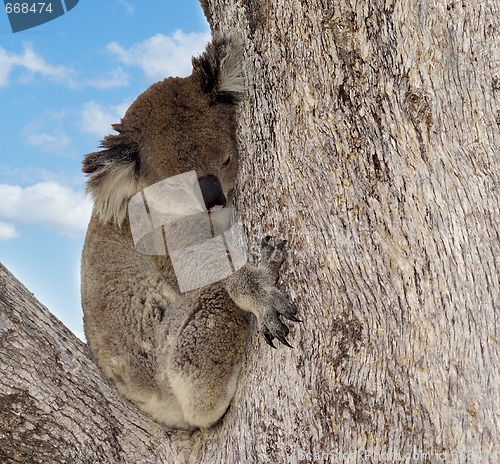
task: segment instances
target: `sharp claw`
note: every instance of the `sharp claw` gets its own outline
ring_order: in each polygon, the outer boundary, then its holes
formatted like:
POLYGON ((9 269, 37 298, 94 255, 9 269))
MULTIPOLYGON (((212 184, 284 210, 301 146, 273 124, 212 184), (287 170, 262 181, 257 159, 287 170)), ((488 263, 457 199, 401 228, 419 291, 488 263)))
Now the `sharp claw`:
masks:
POLYGON ((282 343, 287 346, 291 348, 293 348, 293 346, 289 344, 289 343, 286 339, 286 338, 280 335, 277 335, 276 338, 282 343))
POLYGON ((263 245, 261 246, 265 246, 269 245, 269 243, 272 237, 269 235, 265 236, 262 240, 261 244, 263 245))
POLYGON ((289 320, 293 321, 294 322, 298 322, 300 323, 304 321, 299 319, 295 316, 290 314, 282 314, 282 316, 289 320))
POLYGON ((272 341, 274 337, 268 332, 265 332, 264 335, 265 339, 267 344, 273 348, 276 349, 276 347, 273 343, 273 341, 272 341))
POLYGON ((285 307, 284 311, 280 313, 281 316, 285 318, 294 322, 303 322, 302 320, 298 318, 295 314, 297 313, 297 307, 295 303, 289 302, 287 306, 285 307))

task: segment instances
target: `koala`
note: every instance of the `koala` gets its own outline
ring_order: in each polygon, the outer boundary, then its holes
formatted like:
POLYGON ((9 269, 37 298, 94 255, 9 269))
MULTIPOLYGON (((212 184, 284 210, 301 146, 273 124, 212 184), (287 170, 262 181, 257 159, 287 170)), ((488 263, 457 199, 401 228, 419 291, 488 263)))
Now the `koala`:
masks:
POLYGON ((260 331, 272 347, 274 338, 287 345, 288 328, 281 318, 298 321, 296 308, 276 286, 279 267, 285 258, 284 241, 274 245, 269 236, 262 240, 262 261, 256 266, 246 262, 243 267, 223 280, 185 293, 180 293, 170 256, 148 256, 137 252, 134 246, 127 209, 129 200, 143 189, 169 177, 194 170, 200 183, 207 210, 227 206, 232 199, 238 166, 235 113, 238 101, 244 90, 240 44, 232 38, 213 38, 202 55, 192 60, 192 74, 185 78, 168 78, 151 86, 134 101, 120 122, 112 126, 117 133, 105 137, 101 143, 102 150, 85 155, 82 170, 87 176, 87 189, 93 197, 94 205, 82 253, 81 272, 81 291, 85 334, 92 354, 105 376, 112 380, 122 394, 157 421, 170 427, 189 430, 209 428, 218 422, 227 410, 234 394, 250 327, 249 314, 256 316, 260 331))

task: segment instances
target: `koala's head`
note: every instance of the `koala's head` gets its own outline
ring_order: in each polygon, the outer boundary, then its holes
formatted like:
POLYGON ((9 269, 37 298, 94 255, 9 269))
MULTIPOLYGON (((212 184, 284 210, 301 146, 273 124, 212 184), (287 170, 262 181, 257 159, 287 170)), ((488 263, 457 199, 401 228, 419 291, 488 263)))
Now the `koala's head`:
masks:
POLYGON ((144 188, 169 177, 193 170, 198 174, 203 193, 209 195, 214 205, 221 202, 221 190, 225 195, 233 189, 238 163, 238 158, 235 134, 235 111, 238 98, 245 90, 241 62, 242 46, 237 40, 227 38, 213 40, 201 56, 193 59, 193 73, 187 78, 168 78, 151 86, 132 104, 119 124, 112 125, 117 133, 104 138, 101 144, 103 150, 86 155, 83 162, 83 172, 88 175, 87 188, 94 198, 95 211, 101 220, 121 224, 126 214, 128 202, 132 196, 144 188))

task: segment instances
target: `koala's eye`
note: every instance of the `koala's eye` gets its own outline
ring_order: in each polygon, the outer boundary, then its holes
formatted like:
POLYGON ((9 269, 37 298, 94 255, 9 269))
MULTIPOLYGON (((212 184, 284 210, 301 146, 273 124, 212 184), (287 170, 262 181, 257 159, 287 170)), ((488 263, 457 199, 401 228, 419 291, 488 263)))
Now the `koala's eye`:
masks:
POLYGON ((222 165, 223 168, 227 167, 230 163, 231 159, 231 155, 228 155, 226 159, 224 161, 222 165))

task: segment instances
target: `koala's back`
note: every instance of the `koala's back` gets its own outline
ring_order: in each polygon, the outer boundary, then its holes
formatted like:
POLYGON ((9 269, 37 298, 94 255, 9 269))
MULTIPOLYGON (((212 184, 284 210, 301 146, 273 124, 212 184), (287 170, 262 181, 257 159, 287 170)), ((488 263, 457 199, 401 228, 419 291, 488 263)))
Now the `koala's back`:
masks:
POLYGON ((193 424, 209 426, 223 414, 233 394, 248 330, 248 316, 235 305, 221 285, 216 284, 182 295, 168 282, 176 278, 167 260, 159 267, 159 259, 138 254, 134 248, 126 220, 119 230, 109 224, 104 224, 94 217, 90 223, 82 255, 82 300, 85 334, 93 355, 106 376, 113 380, 120 392, 157 420, 173 427, 192 428, 193 424), (180 403, 184 400, 192 405, 187 408, 180 403), (199 404, 193 404, 193 398, 198 398, 199 404))

